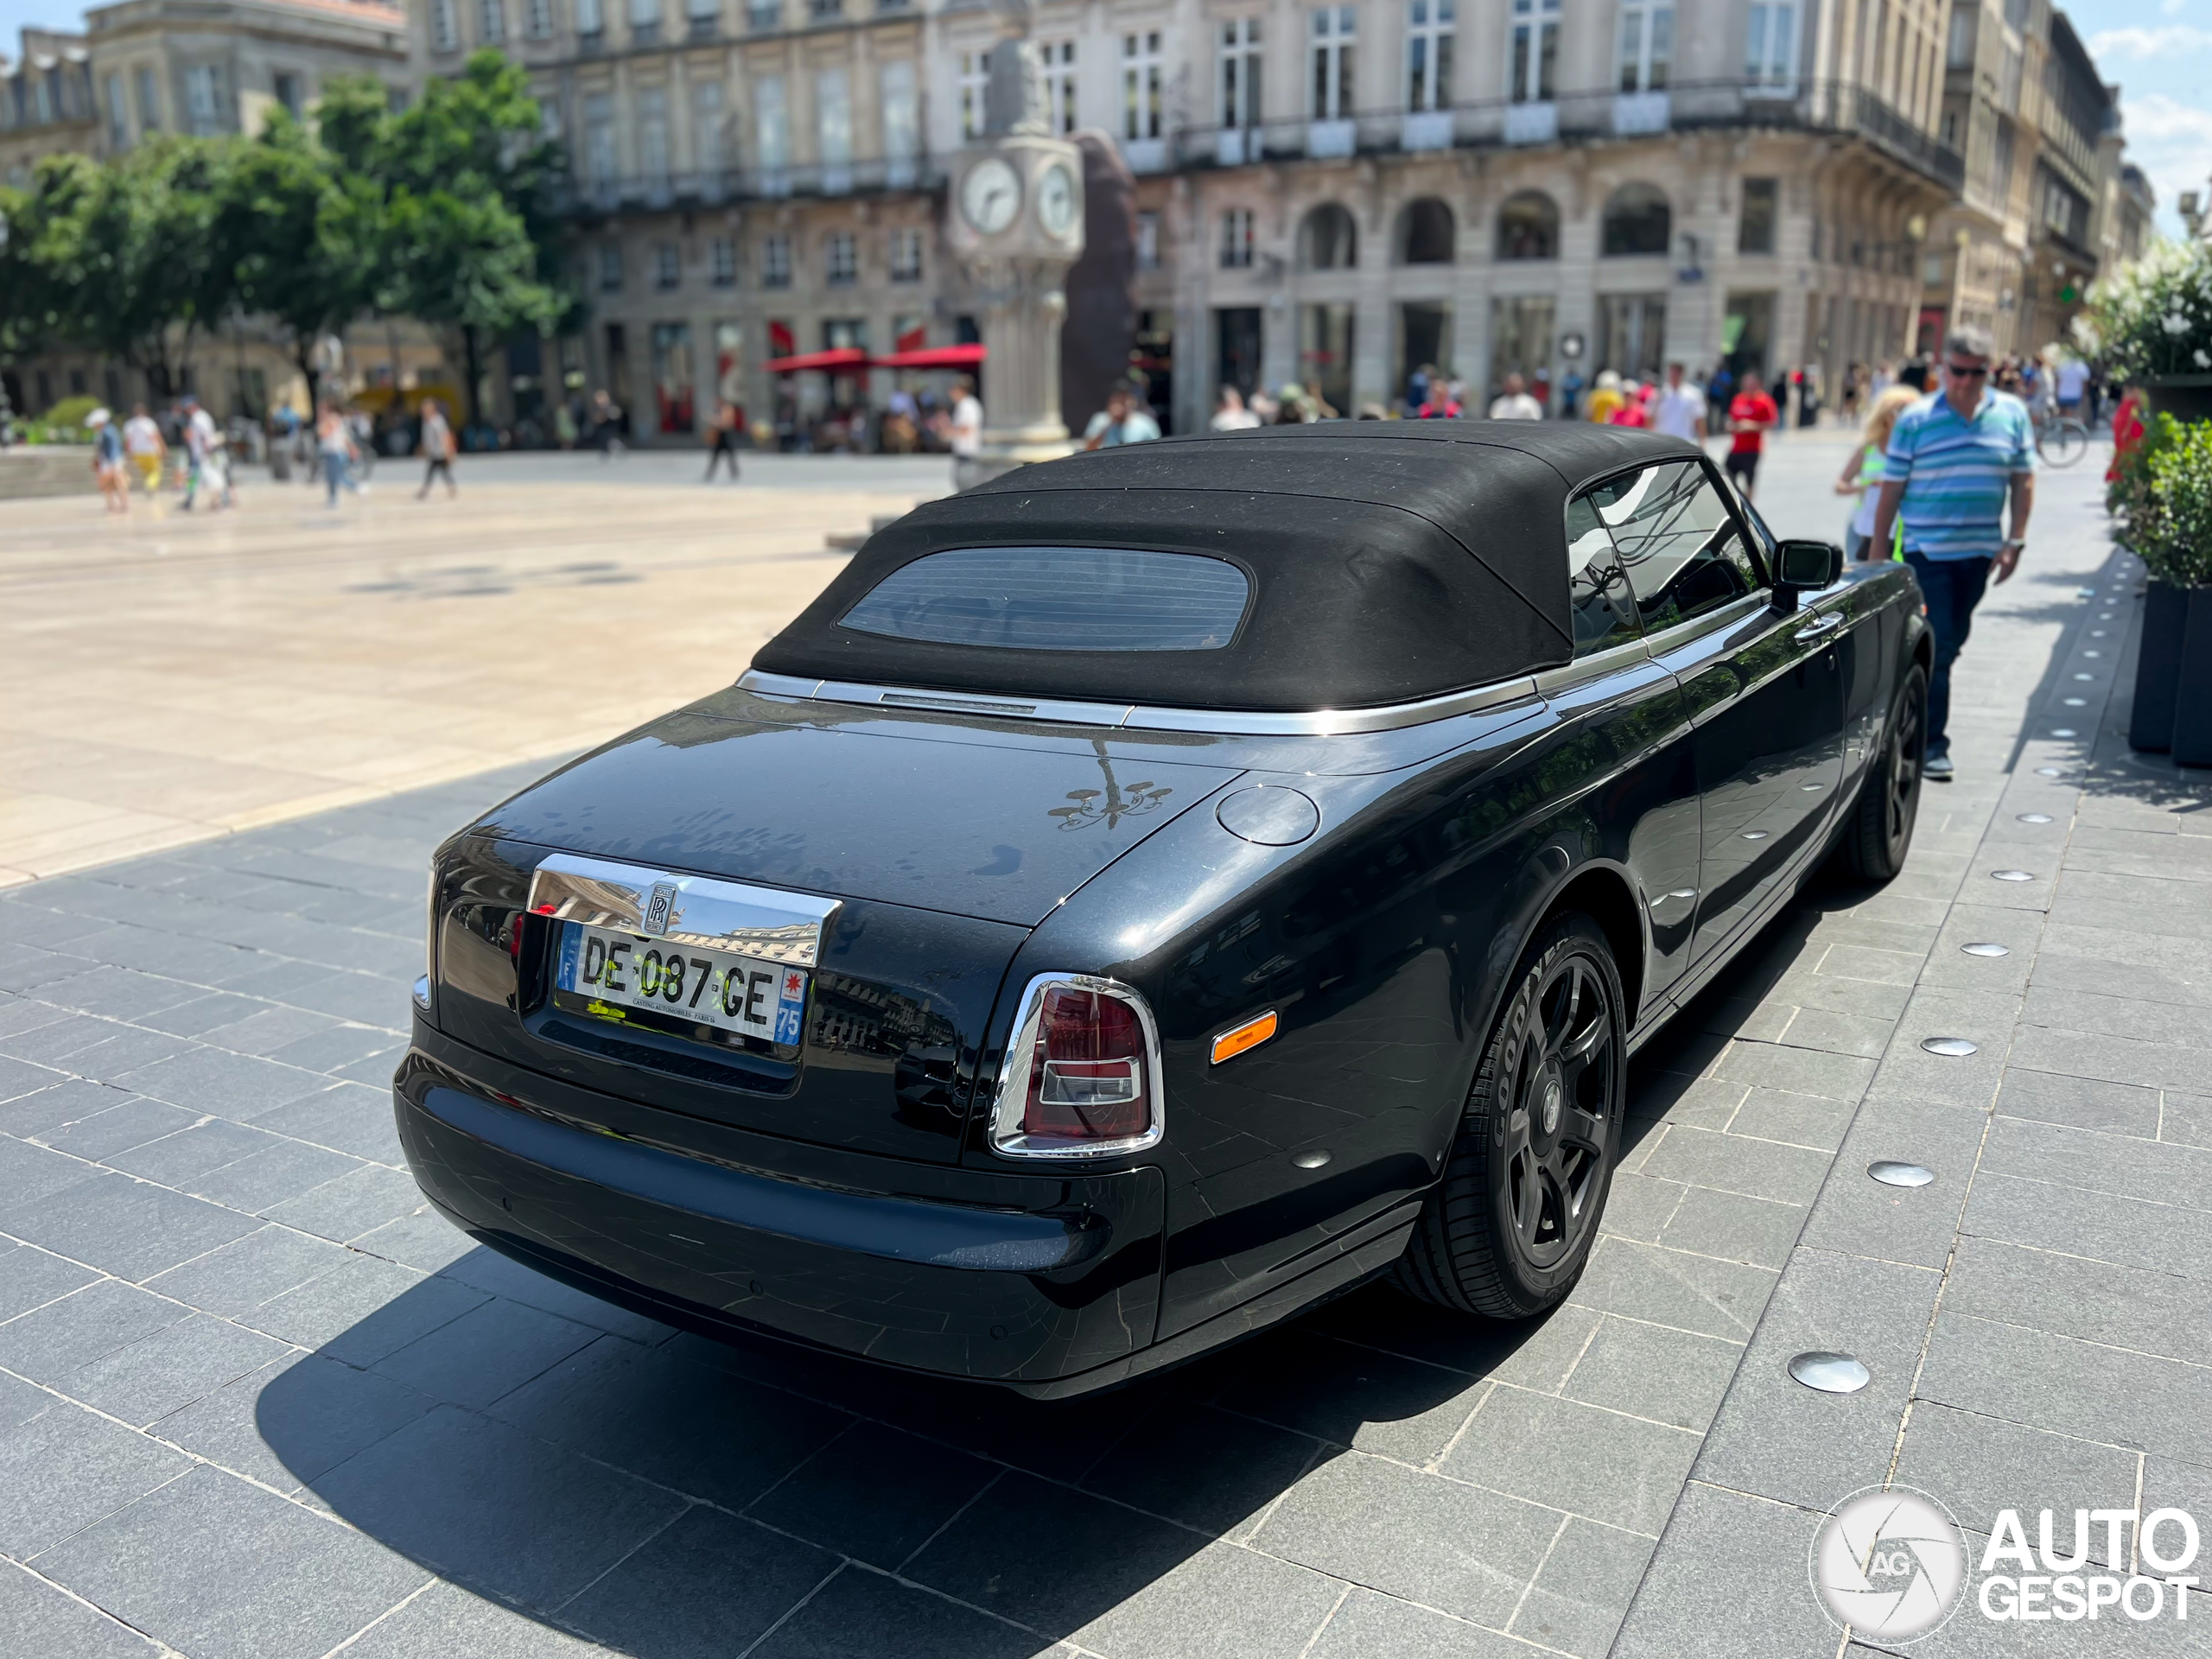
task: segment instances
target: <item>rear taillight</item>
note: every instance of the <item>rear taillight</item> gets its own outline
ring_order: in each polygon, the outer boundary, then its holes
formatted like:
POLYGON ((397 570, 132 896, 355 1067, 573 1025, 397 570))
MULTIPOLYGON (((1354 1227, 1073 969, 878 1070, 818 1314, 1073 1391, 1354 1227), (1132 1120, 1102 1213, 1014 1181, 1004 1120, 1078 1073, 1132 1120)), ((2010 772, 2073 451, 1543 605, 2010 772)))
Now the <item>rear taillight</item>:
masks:
POLYGON ((1161 1135, 1158 1041, 1149 1011, 1135 991, 1114 981, 1064 973, 1034 978, 1024 994, 992 1111, 992 1145, 1000 1153, 1023 1157, 1096 1157, 1141 1150, 1155 1143, 1161 1135))

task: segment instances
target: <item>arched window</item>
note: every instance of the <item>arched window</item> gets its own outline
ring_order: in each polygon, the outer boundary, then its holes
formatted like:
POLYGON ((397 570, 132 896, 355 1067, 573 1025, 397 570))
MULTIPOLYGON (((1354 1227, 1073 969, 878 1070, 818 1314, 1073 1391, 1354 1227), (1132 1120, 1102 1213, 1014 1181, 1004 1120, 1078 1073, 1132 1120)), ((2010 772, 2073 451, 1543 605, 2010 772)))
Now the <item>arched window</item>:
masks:
POLYGON ((1300 228, 1300 251, 1301 267, 1316 270, 1351 269, 1357 265, 1357 226, 1351 213, 1342 205, 1332 202, 1318 206, 1306 215, 1300 228))
POLYGON ((1399 215, 1396 242, 1400 264, 1452 264, 1456 257, 1455 219, 1450 207, 1440 199, 1427 196, 1408 203, 1399 215))
POLYGON ((1601 250, 1604 256, 1664 255, 1669 250, 1671 231, 1671 211, 1666 196, 1656 186, 1633 181, 1615 191, 1604 207, 1601 250))
POLYGON ((1497 257, 1500 261, 1549 260, 1559 257, 1559 211, 1551 197, 1540 191, 1524 191, 1510 197, 1501 207, 1497 226, 1497 257))

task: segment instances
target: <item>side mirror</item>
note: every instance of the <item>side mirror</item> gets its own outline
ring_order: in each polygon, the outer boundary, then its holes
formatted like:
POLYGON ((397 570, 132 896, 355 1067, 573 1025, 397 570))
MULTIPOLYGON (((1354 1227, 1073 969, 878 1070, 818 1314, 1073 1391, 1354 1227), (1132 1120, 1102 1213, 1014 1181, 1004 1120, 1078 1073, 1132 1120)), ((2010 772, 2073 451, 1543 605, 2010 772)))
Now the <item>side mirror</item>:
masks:
POLYGON ((1776 599, 1778 607, 1794 609, 1802 593, 1823 589, 1837 582, 1842 574, 1843 550, 1833 543, 1811 539, 1784 539, 1778 543, 1776 557, 1776 599))

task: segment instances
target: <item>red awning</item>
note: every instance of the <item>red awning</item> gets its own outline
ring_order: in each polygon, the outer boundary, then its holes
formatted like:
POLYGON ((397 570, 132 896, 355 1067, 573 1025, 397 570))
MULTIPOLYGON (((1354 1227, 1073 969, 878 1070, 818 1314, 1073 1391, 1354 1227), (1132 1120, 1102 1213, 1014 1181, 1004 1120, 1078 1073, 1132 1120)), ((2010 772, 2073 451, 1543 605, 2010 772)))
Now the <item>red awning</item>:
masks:
POLYGON ((810 370, 831 372, 859 371, 870 365, 867 353, 858 348, 839 348, 771 359, 764 365, 768 372, 775 375, 810 370))
POLYGON ((972 368, 984 362, 987 347, 979 342, 897 352, 872 359, 874 366, 893 369, 922 370, 972 368))

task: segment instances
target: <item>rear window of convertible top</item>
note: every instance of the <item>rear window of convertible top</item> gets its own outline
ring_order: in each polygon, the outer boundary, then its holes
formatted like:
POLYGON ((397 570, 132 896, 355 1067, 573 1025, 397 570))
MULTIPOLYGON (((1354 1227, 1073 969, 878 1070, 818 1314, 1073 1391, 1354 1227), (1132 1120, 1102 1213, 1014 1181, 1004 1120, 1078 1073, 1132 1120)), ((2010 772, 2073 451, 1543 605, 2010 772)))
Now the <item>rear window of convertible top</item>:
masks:
POLYGON ((1196 554, 1086 547, 992 547, 950 550, 925 556, 892 572, 851 607, 842 620, 846 628, 900 639, 940 644, 1039 651, 1166 652, 1215 650, 1228 645, 1249 602, 1251 585, 1243 569, 1224 560, 1196 554))

